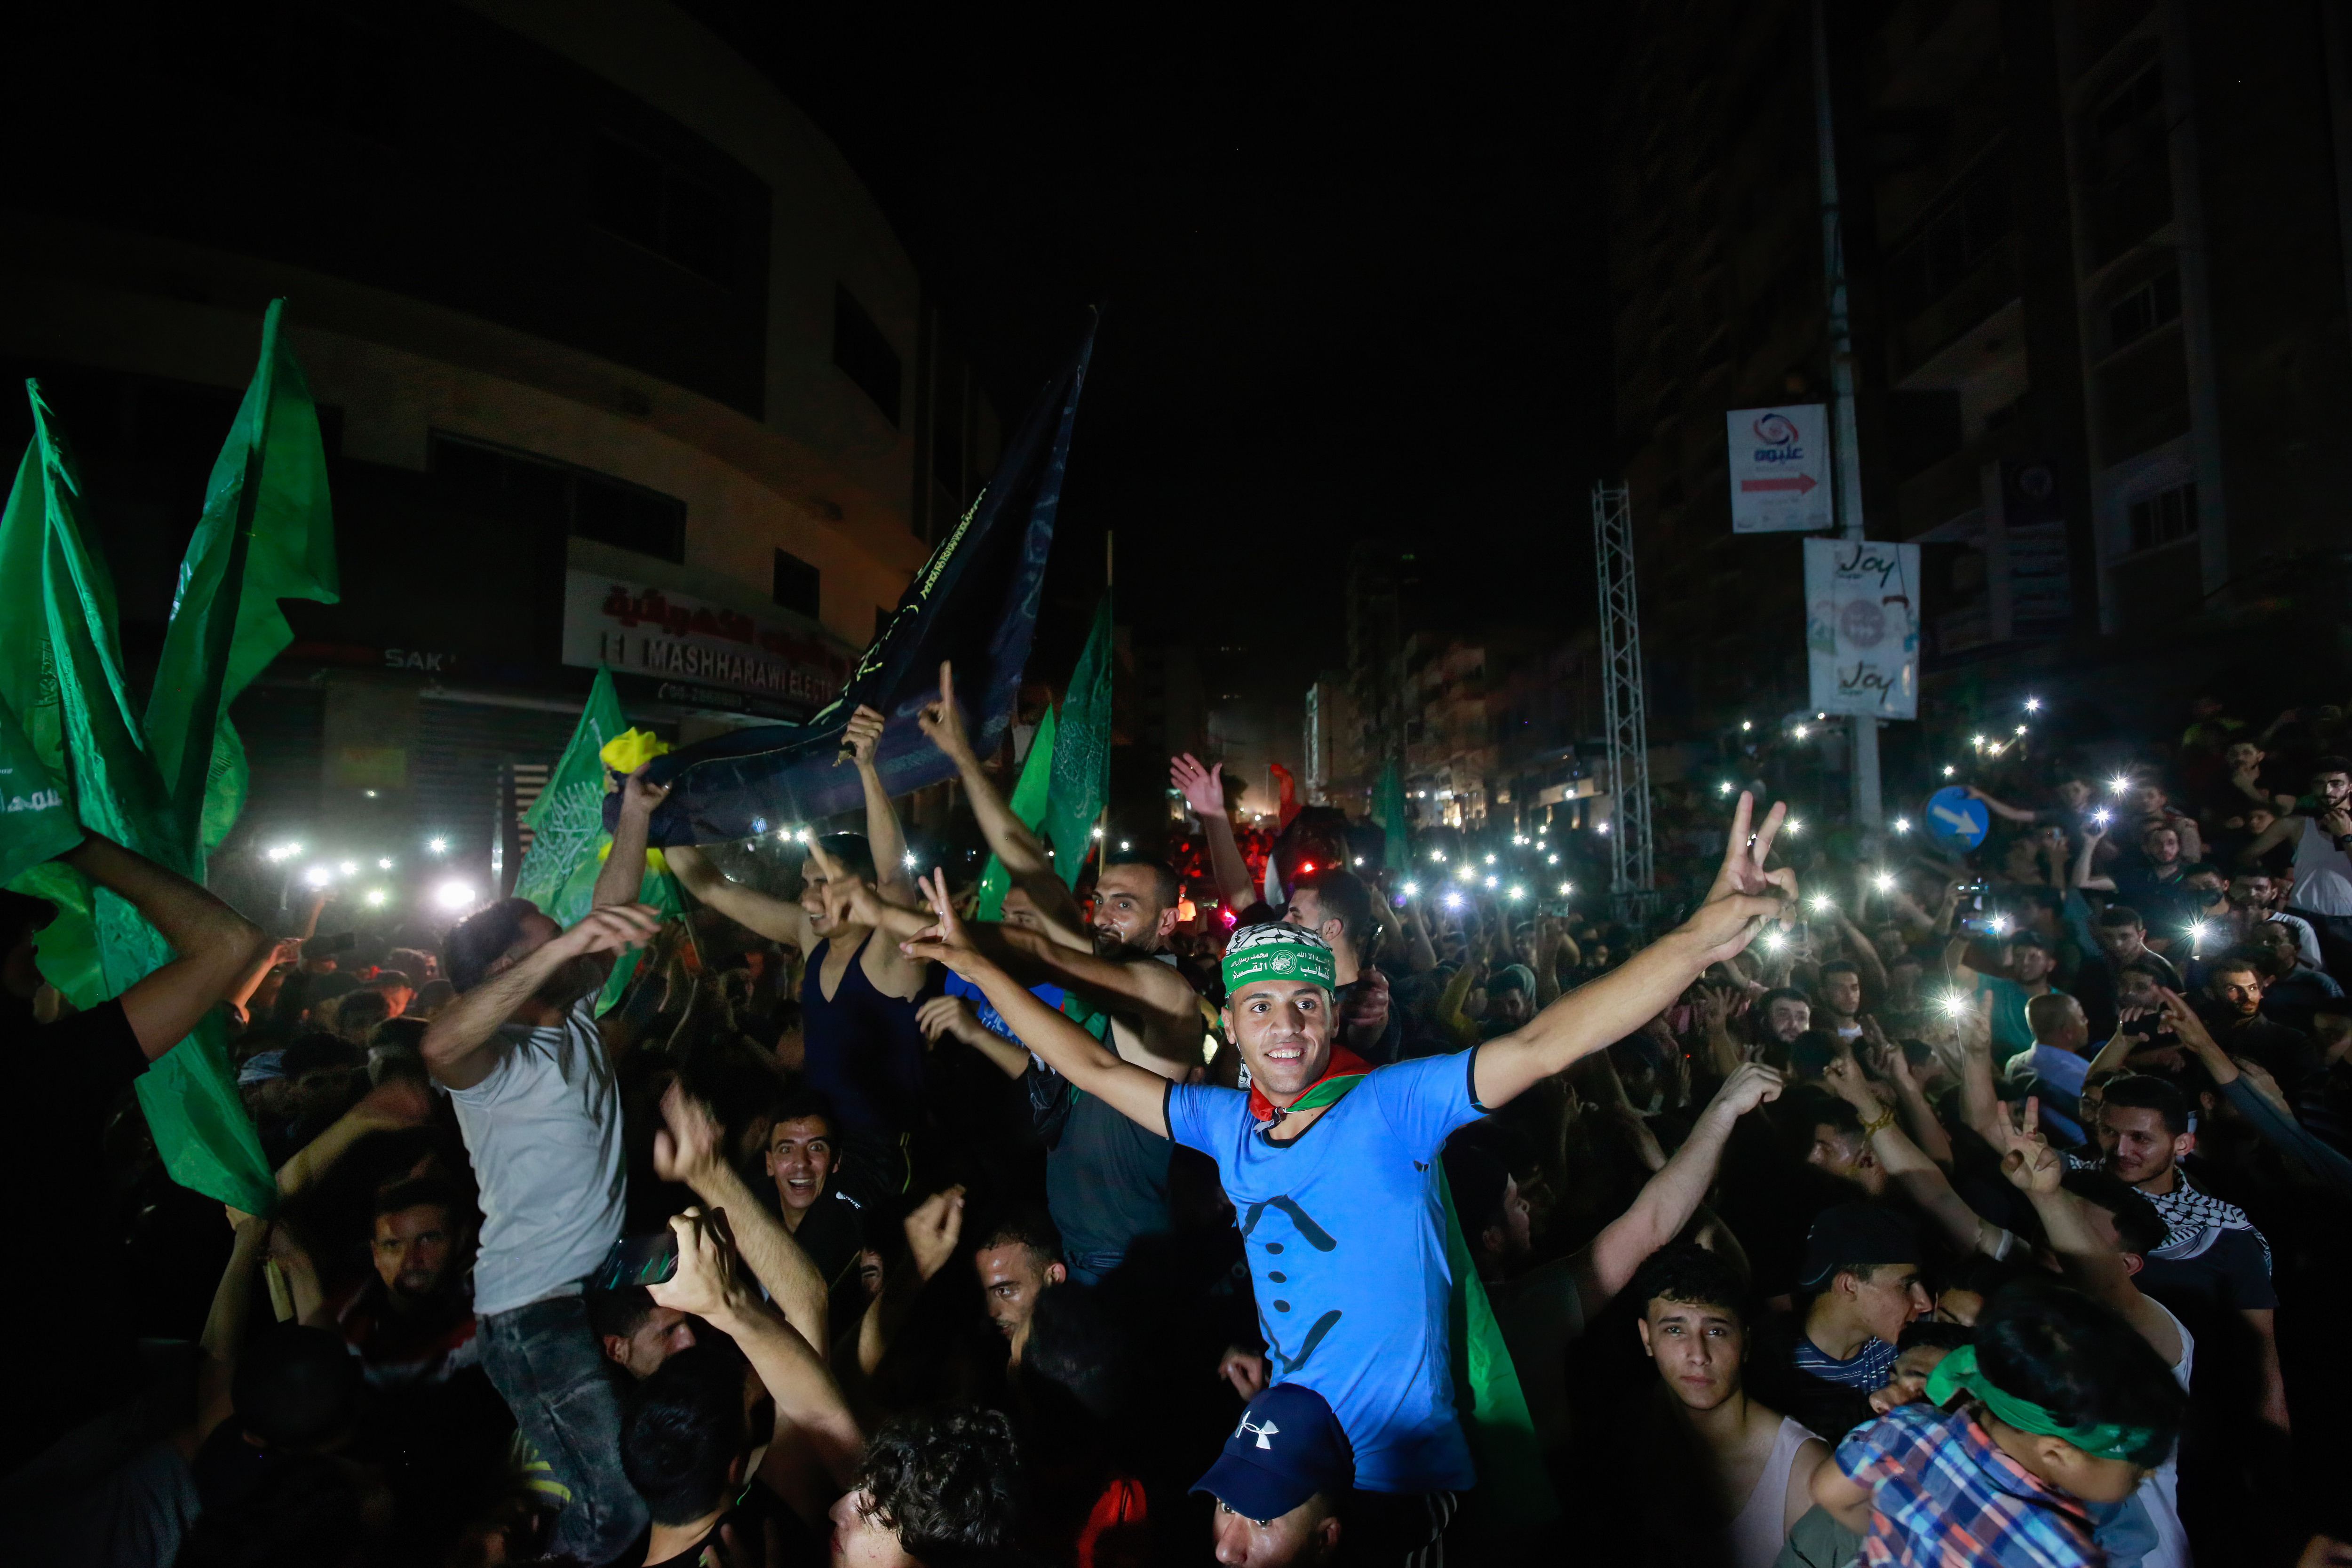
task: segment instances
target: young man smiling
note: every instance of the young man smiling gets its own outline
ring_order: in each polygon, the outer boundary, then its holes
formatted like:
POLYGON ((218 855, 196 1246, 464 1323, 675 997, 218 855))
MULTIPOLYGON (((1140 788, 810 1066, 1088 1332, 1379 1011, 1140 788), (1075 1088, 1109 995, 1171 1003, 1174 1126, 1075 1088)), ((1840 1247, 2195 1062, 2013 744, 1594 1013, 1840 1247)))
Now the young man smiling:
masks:
POLYGON ((1439 1562, 1456 1496, 1476 1479, 1454 1406, 1448 1343, 1450 1276, 1438 1155, 1447 1134, 1643 1025, 1708 967, 1742 950, 1796 892, 1794 872, 1762 868, 1784 813, 1778 806, 1751 837, 1752 798, 1742 795, 1732 824, 1727 855, 1705 903, 1685 925, 1541 1013, 1523 1028, 1458 1055, 1418 1059, 1373 1069, 1332 1042, 1333 956, 1319 934, 1281 924, 1238 931, 1223 962, 1228 997, 1223 1018, 1253 1077, 1250 1091, 1175 1083, 1127 1061, 1041 1004, 971 942, 948 898, 943 876, 929 890, 939 921, 908 952, 944 963, 979 986, 1026 1043, 1072 1082, 1145 1128, 1214 1157, 1244 1240, 1274 1381, 1310 1386, 1329 1402, 1354 1449, 1358 1490, 1382 1512, 1366 1532, 1399 1552, 1439 1562))

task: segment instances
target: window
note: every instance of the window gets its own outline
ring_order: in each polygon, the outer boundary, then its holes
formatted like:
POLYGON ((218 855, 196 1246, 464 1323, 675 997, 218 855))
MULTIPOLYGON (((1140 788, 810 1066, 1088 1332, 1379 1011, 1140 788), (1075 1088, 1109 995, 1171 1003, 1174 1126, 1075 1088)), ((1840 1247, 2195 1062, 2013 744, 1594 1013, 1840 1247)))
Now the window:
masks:
POLYGON ((2109 349, 2118 349, 2153 331, 2157 327, 2178 319, 2180 311, 2179 279, 2177 271, 2167 271, 2118 300, 2108 310, 2109 349))
POLYGON ((2163 79, 2160 63, 2151 65, 2099 106, 2095 118, 2095 131, 2102 141, 2126 135, 2138 129, 2142 122, 2160 114, 2163 107, 2163 79))
POLYGON ((597 135, 593 174, 593 217, 598 226, 717 284, 731 288, 739 281, 738 217, 732 201, 673 163, 607 131, 597 135))
POLYGON ((683 562, 687 508, 681 500, 597 472, 525 453, 435 432, 430 437, 429 463, 436 488, 446 502, 505 521, 555 530, 672 562, 683 562))
POLYGON ((871 317, 845 288, 837 285, 833 350, 834 363, 866 394, 894 427, 899 425, 903 373, 901 360, 871 317))
POLYGON ((2189 538, 2197 532, 2196 485, 2192 481, 2130 504, 2128 517, 2131 552, 2141 552, 2189 538))
POLYGON ((775 604, 814 619, 818 617, 820 596, 820 570, 781 548, 774 552, 772 596, 775 604))
POLYGON ((1974 270, 2010 233, 2011 225, 2007 186, 2008 172, 2005 160, 1995 156, 1979 166, 1963 187, 1923 226, 1918 235, 1893 254, 1887 266, 1890 299, 1898 316, 1912 316, 1940 300, 1974 270))

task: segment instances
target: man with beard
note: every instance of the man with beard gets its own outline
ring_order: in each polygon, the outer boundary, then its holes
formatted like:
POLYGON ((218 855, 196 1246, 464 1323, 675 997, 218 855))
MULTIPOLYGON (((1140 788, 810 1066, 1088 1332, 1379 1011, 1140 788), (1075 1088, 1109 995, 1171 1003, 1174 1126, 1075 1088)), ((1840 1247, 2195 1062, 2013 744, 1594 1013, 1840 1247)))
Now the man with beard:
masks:
POLYGON ((405 1388, 446 1383, 458 1370, 479 1363, 471 1287, 463 1264, 473 1215, 460 1192, 430 1177, 401 1181, 378 1194, 370 1251, 375 1272, 327 1310, 327 1322, 359 1356, 368 1384, 377 1388, 405 1388))
POLYGON ((449 1092, 479 1188, 484 1218, 474 1280, 478 1341, 483 1367, 570 1500, 559 1519, 550 1551, 600 1563, 622 1554, 646 1524, 646 1511, 619 1468, 620 1412, 583 1300, 583 1283, 621 1234, 626 1198, 620 1091, 595 1019, 593 1004, 616 952, 646 942, 660 923, 657 911, 632 901, 642 878, 648 815, 665 793, 639 772, 626 779, 612 851, 595 883, 592 912, 567 931, 526 900, 509 899, 468 917, 447 934, 443 965, 458 994, 432 1022, 420 1048, 429 1071, 449 1092))
POLYGON ((1438 1563, 1458 1495, 1475 1479, 1449 1370, 1450 1279, 1439 1153, 1448 1134, 1631 1033, 1672 1003, 1706 967, 1740 952, 1797 894, 1793 870, 1763 869, 1785 811, 1778 806, 1751 836, 1752 796, 1740 795, 1723 865, 1704 903, 1688 921, 1537 1016, 1525 1028, 1458 1054, 1371 1068, 1333 1042, 1334 963, 1319 934, 1278 923, 1239 930, 1223 957, 1224 1021, 1253 1076, 1250 1091, 1172 1082, 1133 1065, 1046 1009, 973 942, 949 900, 943 876, 929 888, 937 924, 909 949, 972 980, 1045 1061, 1148 1131, 1209 1153, 1235 1207, 1275 1383, 1311 1387, 1329 1403, 1355 1455, 1358 1519, 1384 1558, 1438 1563))
POLYGON ((2293 846, 2288 910, 2315 928, 2328 969, 2341 980, 2352 973, 2352 760, 2329 754, 2313 763, 2310 814, 2279 817, 2241 854, 2240 865, 2253 869, 2273 847, 2284 842, 2293 846))

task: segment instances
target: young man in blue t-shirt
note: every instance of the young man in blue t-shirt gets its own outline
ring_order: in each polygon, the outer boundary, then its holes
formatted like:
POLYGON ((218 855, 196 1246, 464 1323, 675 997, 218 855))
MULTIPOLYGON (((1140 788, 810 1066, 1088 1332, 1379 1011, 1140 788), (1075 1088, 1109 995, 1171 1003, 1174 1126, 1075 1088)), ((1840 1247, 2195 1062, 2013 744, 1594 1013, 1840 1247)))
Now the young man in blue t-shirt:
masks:
POLYGON ((1273 1379, 1311 1387, 1332 1406, 1354 1449, 1358 1491, 1394 1496, 1435 1538, 1453 1513, 1453 1496, 1476 1479, 1454 1404, 1447 1335, 1449 1274, 1438 1154, 1448 1134, 1652 1019, 1709 965, 1739 952, 1796 894, 1793 871, 1762 869, 1784 812, 1777 806, 1751 838, 1752 798, 1741 795, 1724 865, 1704 905, 1685 924, 1512 1032, 1465 1053, 1371 1068, 1332 1041, 1333 955, 1318 933, 1286 925, 1237 931, 1224 959, 1225 1025, 1252 1076, 1249 1091, 1175 1083, 1131 1064, 1037 1001, 971 942, 947 899, 943 877, 926 888, 939 922, 907 952, 942 963, 977 985, 1030 1047, 1074 1084, 1147 1129, 1212 1155, 1244 1238, 1273 1379))

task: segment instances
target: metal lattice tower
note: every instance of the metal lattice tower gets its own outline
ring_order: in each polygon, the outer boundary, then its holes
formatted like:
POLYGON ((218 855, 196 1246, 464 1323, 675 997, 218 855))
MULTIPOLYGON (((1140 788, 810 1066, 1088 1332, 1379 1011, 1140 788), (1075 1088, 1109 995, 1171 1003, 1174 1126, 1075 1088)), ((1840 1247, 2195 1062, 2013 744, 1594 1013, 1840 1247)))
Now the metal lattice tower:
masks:
POLYGON ((1621 918, 1645 911, 1654 874, 1651 802, 1646 746, 1646 710, 1639 637, 1634 559, 1627 489, 1596 484, 1591 494, 1600 607, 1600 638, 1602 659, 1604 721, 1608 746, 1607 776, 1614 817, 1612 830, 1612 894, 1621 918))

